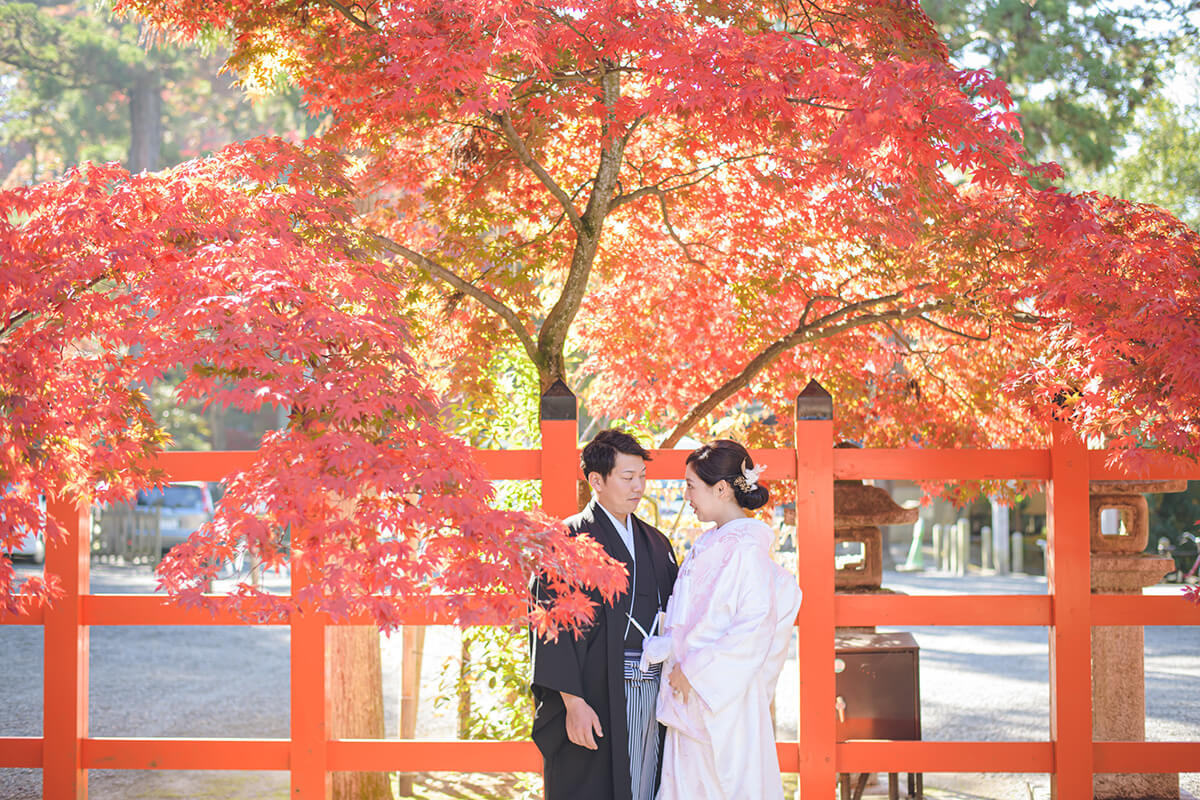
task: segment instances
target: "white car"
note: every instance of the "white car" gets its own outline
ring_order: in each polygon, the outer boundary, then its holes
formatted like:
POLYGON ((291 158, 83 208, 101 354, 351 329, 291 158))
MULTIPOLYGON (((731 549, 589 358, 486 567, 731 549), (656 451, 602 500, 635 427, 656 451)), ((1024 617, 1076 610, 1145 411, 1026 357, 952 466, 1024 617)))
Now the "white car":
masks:
POLYGON ((36 564, 42 564, 45 559, 46 549, 43 537, 40 533, 29 532, 17 548, 12 551, 11 555, 17 557, 23 556, 28 557, 36 564))
MULTIPOLYGON (((43 535, 33 531, 28 531, 17 547, 13 549, 9 555, 17 557, 29 557, 36 565, 45 562, 46 548, 43 535)), ((44 514, 45 511, 45 502, 44 498, 39 497, 39 506, 44 514)))
POLYGON ((142 511, 157 510, 163 551, 186 540, 191 533, 212 519, 214 510, 212 498, 207 484, 202 482, 183 482, 169 484, 161 488, 138 491, 136 502, 137 508, 142 511))

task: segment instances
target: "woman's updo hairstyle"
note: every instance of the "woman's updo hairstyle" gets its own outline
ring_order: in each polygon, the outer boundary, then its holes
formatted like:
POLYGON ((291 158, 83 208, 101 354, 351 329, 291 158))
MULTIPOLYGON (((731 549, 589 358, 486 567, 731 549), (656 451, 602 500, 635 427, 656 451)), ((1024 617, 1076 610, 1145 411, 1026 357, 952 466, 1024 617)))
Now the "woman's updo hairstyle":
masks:
POLYGON ((732 440, 720 439, 701 446, 687 457, 686 464, 691 466, 696 475, 708 485, 713 486, 722 480, 727 481, 733 490, 735 500, 740 507, 750 510, 760 508, 769 501, 769 491, 759 482, 751 487, 743 471, 754 468, 754 461, 744 446, 732 440))

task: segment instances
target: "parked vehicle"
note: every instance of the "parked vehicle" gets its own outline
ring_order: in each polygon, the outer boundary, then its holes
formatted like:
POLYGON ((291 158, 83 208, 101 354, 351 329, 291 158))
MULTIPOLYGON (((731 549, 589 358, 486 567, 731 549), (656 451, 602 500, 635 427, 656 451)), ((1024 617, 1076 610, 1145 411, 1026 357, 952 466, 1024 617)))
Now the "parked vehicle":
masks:
POLYGON ((115 557, 132 562, 144 560, 153 563, 171 547, 185 541, 191 533, 212 519, 214 507, 208 484, 201 482, 170 483, 160 488, 139 491, 134 502, 103 507, 99 515, 99 529, 93 546, 98 555, 115 557))
MULTIPOLYGON (((5 554, 16 557, 28 557, 36 564, 41 564, 45 561, 46 548, 43 535, 35 531, 27 531, 23 538, 11 552, 5 554)), ((45 513, 45 498, 39 496, 39 507, 43 514, 45 513)))
POLYGON ((13 550, 11 555, 15 557, 27 557, 31 559, 34 564, 42 564, 45 559, 46 549, 43 534, 35 532, 27 532, 23 540, 18 547, 13 550))
POLYGON ((202 482, 171 483, 161 488, 138 491, 136 505, 139 510, 157 510, 158 522, 162 551, 186 540, 191 533, 212 519, 214 508, 212 498, 207 484, 202 482))

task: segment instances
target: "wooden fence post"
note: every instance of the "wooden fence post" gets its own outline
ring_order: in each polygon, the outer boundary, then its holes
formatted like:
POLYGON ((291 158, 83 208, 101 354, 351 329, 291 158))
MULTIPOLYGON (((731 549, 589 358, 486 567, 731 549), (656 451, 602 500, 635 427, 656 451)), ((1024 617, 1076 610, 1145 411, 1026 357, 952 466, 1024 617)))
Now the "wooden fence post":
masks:
POLYGON ((44 619, 44 676, 42 769, 43 797, 47 800, 85 800, 88 794, 87 775, 82 758, 83 739, 88 734, 88 699, 89 629, 82 621, 82 598, 90 590, 90 524, 88 508, 77 506, 73 499, 54 498, 48 505, 48 513, 66 529, 67 537, 48 539, 44 573, 57 575, 61 580, 64 595, 46 608, 44 619))
POLYGON ((1091 662, 1089 495, 1089 466, 1086 448, 1069 426, 1057 420, 1052 423, 1051 478, 1047 492, 1048 513, 1046 572, 1053 611, 1049 645, 1050 667, 1050 737, 1054 743, 1055 771, 1051 778, 1051 797, 1060 800, 1090 800, 1093 795, 1093 741, 1091 662))
POLYGON ((833 446, 832 397, 815 381, 810 381, 796 401, 795 449, 796 461, 796 537, 798 578, 804 593, 799 615, 798 653, 799 659, 799 789, 802 800, 824 800, 833 792, 836 776, 834 608, 833 467, 832 462, 833 446))
POLYGON ((578 472, 577 406, 576 397, 561 380, 556 380, 541 397, 540 405, 542 509, 548 514, 561 520, 578 512, 576 485, 578 472))
MULTIPOLYGON (((291 797, 301 800, 329 800, 332 794, 332 781, 328 766, 328 730, 329 698, 325 651, 326 621, 316 613, 315 608, 309 607, 293 614, 290 620, 290 667, 291 671, 290 694, 291 717, 290 726, 290 763, 291 797)), ((293 530, 291 573, 291 591, 294 599, 310 581, 309 571, 312 567, 300 564, 302 552, 296 538, 298 534, 293 530)))

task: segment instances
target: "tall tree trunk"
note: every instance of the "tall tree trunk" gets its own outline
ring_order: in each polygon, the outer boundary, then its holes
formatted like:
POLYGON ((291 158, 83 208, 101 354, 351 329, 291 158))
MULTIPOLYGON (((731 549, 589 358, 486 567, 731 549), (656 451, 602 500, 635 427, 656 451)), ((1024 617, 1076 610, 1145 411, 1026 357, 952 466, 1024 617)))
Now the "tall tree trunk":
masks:
POLYGON ((159 73, 152 72, 140 72, 130 90, 130 111, 131 135, 127 169, 132 173, 160 169, 163 136, 161 83, 159 73))
MULTIPOLYGON (((326 665, 330 688, 330 709, 329 738, 385 738, 381 654, 378 630, 372 626, 331 625, 327 628, 326 651, 326 665)), ((393 800, 388 774, 381 772, 352 773, 335 771, 332 775, 332 800, 393 800)))
MULTIPOLYGON (((399 716, 400 724, 399 739, 415 739, 417 717, 419 708, 421 669, 425 636, 425 627, 405 625, 402 630, 402 682, 400 712, 399 716)), ((413 773, 400 773, 398 781, 398 795, 403 796, 412 796, 415 790, 413 773)))
POLYGON ((471 656, 465 630, 462 632, 459 669, 458 692, 457 725, 457 738, 461 740, 470 738, 471 694, 470 674, 471 670, 471 656))
POLYGON ((220 403, 210 403, 205 412, 209 426, 213 450, 227 450, 227 430, 228 408, 220 403))

